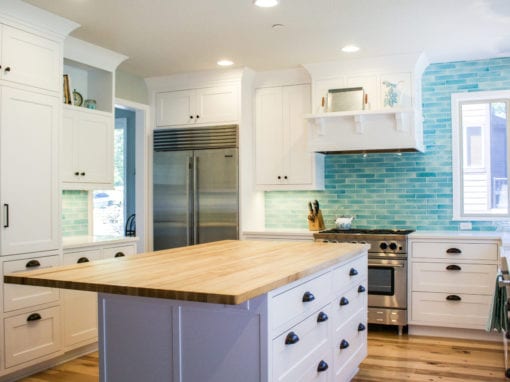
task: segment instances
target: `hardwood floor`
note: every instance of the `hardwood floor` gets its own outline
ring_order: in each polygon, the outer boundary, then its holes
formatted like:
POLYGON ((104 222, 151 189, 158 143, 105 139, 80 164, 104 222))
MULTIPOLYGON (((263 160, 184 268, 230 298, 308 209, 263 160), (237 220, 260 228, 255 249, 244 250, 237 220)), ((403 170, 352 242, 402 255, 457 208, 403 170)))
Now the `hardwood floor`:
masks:
MULTIPOLYGON (((369 330, 369 337, 368 358, 361 364, 360 371, 352 382, 379 382, 383 381, 394 382, 459 382, 463 381, 476 382, 510 382, 505 378, 504 357, 502 342, 486 342, 415 336, 397 336, 395 331, 387 330, 369 330)), ((61 365, 28 378, 23 379, 19 382, 98 382, 97 352, 61 365)))

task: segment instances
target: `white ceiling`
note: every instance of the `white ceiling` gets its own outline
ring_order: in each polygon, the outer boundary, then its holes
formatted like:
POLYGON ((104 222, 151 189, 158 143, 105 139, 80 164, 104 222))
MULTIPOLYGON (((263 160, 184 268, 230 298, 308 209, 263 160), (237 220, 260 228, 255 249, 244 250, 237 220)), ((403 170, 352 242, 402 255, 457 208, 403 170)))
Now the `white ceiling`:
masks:
POLYGON ((235 62, 235 67, 249 67, 257 71, 296 67, 300 64, 340 60, 350 57, 368 57, 425 51, 431 61, 435 62, 505 56, 510 56, 510 0, 280 0, 280 5, 274 8, 256 8, 250 0, 24 0, 30 3, 77 22, 82 26, 73 32, 73 36, 129 56, 119 69, 144 77, 166 75, 182 72, 216 69, 216 60, 227 57, 235 62), (340 51, 341 46, 352 43, 360 46, 361 51, 349 55, 340 51), (278 23, 286 26, 274 31, 271 26, 278 23))

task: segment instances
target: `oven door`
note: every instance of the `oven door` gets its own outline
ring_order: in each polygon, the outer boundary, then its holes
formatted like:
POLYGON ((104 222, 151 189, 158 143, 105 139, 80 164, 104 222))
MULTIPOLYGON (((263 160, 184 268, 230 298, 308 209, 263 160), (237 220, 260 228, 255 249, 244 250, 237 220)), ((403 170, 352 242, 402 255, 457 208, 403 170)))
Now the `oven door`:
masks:
POLYGON ((407 260, 385 259, 368 259, 368 307, 377 307, 407 309, 407 260))

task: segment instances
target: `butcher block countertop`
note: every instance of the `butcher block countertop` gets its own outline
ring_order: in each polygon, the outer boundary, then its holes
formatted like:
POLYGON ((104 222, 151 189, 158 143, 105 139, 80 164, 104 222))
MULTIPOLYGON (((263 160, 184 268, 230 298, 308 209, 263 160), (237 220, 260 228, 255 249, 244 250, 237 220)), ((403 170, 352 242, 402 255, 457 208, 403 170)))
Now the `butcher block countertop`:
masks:
POLYGON ((222 241, 117 258, 17 273, 4 276, 4 282, 11 283, 138 296, 235 305, 337 264, 342 263, 369 249, 368 245, 343 243, 322 243, 226 240, 222 241))

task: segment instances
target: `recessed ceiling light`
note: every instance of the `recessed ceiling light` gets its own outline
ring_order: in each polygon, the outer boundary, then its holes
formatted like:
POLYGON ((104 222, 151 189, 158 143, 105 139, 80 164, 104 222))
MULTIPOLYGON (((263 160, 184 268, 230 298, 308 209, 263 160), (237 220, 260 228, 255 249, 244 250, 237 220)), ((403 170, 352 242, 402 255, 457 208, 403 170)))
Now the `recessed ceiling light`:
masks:
POLYGON ((217 61, 217 65, 222 66, 232 66, 234 64, 233 61, 225 59, 217 61))
POLYGON ((360 50, 360 48, 354 45, 346 45, 341 49, 343 52, 350 53, 356 52, 360 50))
POLYGON ((256 6, 261 7, 273 7, 279 4, 279 0, 254 0, 253 2, 256 6))

